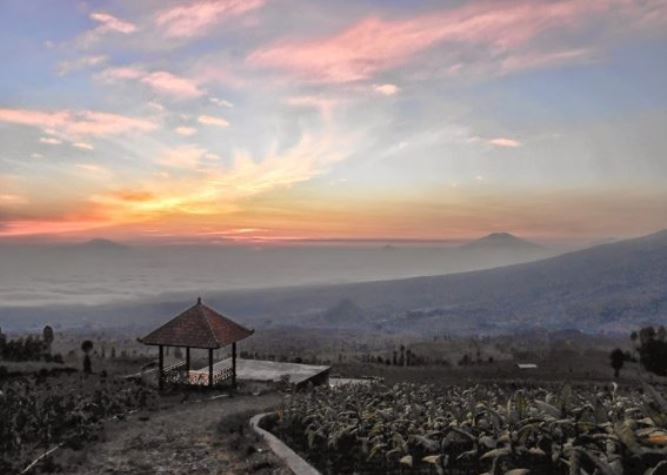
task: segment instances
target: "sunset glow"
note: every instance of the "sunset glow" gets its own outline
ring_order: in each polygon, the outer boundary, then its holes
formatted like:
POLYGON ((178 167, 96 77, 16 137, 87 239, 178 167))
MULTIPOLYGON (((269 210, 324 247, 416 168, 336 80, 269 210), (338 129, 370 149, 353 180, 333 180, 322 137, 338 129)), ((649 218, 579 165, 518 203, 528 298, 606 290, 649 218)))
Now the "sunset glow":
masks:
POLYGON ((219 243, 331 240, 458 240, 503 230, 542 240, 592 240, 648 233, 667 226, 667 134, 667 0, 518 0, 447 2, 318 2, 294 0, 217 0, 153 2, 33 2, 10 0, 0 5, 3 69, 0 94, 0 240, 35 239, 78 240, 98 236, 134 241, 219 243))

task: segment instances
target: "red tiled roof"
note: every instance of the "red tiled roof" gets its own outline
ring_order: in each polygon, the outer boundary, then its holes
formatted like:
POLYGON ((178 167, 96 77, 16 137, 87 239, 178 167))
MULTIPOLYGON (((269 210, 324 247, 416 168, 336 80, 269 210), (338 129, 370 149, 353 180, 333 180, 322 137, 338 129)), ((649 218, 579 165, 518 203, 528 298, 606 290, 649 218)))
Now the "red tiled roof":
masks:
POLYGON ((196 304, 140 340, 147 345, 184 346, 196 348, 219 348, 248 337, 253 334, 255 330, 250 330, 238 324, 218 313, 209 307, 201 303, 199 298, 196 304))

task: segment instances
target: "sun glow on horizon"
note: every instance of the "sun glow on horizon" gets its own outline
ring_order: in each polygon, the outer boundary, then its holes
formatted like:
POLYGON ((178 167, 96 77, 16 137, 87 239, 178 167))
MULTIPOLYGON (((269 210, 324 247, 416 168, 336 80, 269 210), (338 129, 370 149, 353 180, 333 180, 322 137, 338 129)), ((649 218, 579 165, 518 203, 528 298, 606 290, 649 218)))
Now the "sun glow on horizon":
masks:
POLYGON ((3 43, 16 49, 5 58, 0 101, 0 241, 28 239, 75 240, 100 235, 132 241, 269 243, 384 240, 424 242, 469 239, 495 231, 509 231, 538 239, 590 240, 647 233, 666 226, 667 205, 665 148, 667 60, 667 1, 539 0, 466 1, 456 5, 436 2, 407 8, 378 1, 356 6, 316 2, 301 10, 302 0, 287 0, 304 18, 277 12, 274 1, 193 0, 186 2, 49 6, 11 1, 0 7, 3 43))

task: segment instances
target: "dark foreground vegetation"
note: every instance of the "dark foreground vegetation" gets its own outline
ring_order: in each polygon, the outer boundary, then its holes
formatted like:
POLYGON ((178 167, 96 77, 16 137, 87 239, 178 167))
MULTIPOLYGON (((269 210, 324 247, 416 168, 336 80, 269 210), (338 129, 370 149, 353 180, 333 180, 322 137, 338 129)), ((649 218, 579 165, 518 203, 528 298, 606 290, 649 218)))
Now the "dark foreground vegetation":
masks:
POLYGON ((658 474, 667 468, 667 403, 659 391, 648 385, 638 389, 620 388, 616 385, 575 387, 569 385, 515 388, 510 385, 488 385, 438 387, 430 385, 398 384, 391 387, 376 384, 344 386, 336 389, 320 388, 290 397, 270 429, 298 451, 325 474, 365 473, 518 474, 530 473, 551 474, 658 474))
MULTIPOLYGON (((60 444, 73 449, 79 449, 99 435, 103 421, 113 417, 120 417, 136 409, 153 407, 156 403, 156 392, 132 381, 77 373, 65 376, 51 377, 43 373, 38 375, 6 378, 0 382, 0 474, 19 473, 34 459, 49 449, 60 444)), ((58 471, 58 467, 50 467, 48 461, 42 468, 58 471)))

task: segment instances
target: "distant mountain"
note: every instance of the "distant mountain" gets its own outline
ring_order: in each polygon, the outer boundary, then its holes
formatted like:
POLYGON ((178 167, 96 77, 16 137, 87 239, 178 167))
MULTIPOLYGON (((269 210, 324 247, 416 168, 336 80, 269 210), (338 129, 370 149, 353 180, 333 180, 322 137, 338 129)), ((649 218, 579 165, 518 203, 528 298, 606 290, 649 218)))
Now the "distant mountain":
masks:
POLYGON ((467 250, 486 251, 513 251, 511 252, 524 251, 531 252, 544 251, 545 248, 537 244, 517 237, 511 234, 502 232, 504 233, 493 233, 481 238, 462 245, 461 249, 467 250))
POLYGON ((129 247, 111 240, 101 238, 97 238, 75 245, 75 248, 84 250, 97 251, 116 251, 125 250, 129 249, 129 247))

